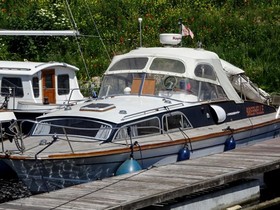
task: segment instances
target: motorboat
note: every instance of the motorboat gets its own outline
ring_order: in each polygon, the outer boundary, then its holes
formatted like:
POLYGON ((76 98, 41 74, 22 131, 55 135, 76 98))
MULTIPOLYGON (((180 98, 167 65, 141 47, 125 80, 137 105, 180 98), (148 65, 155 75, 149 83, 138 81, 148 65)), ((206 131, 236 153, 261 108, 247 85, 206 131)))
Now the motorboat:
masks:
POLYGON ((0 97, 0 110, 8 110, 13 111, 18 121, 19 120, 27 119, 34 120, 38 116, 63 108, 63 107, 75 104, 85 100, 79 88, 76 73, 79 69, 76 67, 66 63, 58 62, 46 62, 14 61, 0 61, 0 86, 1 90, 0 97))
MULTIPOLYGON (((38 117, 29 135, 22 137, 15 124, 13 142, 7 141, 3 143, 0 155, 1 159, 12 168, 32 192, 46 192, 78 184, 148 168, 223 152, 279 136, 280 127, 279 110, 268 103, 263 94, 256 101, 256 97, 244 99, 233 84, 231 78, 233 74, 236 78, 245 72, 228 74, 232 66, 223 63, 217 54, 200 48, 187 48, 179 46, 182 36, 178 34, 161 34, 162 47, 141 47, 124 54, 115 56, 108 68, 105 72, 97 99, 69 107, 38 117)), ((240 86, 247 82, 242 76, 240 86)), ((236 86, 238 79, 234 79, 236 86)), ((261 92, 254 87, 254 91, 261 92)))

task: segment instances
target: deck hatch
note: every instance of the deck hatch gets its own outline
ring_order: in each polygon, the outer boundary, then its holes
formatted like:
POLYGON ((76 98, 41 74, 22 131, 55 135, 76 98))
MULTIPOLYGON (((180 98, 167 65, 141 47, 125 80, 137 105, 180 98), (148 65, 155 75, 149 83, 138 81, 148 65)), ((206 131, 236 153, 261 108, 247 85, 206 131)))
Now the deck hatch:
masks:
POLYGON ((92 103, 90 104, 89 104, 80 108, 80 111, 96 111, 101 112, 106 111, 111 109, 116 108, 114 104, 100 103, 92 103))

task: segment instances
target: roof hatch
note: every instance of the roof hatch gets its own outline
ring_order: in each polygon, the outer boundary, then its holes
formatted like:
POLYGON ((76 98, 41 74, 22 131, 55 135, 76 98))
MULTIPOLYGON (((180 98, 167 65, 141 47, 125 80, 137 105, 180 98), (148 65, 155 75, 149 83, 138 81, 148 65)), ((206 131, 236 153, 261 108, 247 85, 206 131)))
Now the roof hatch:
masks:
POLYGON ((92 103, 90 104, 89 104, 80 108, 80 111, 94 111, 101 112, 106 111, 111 109, 116 108, 114 104, 100 103, 92 103))

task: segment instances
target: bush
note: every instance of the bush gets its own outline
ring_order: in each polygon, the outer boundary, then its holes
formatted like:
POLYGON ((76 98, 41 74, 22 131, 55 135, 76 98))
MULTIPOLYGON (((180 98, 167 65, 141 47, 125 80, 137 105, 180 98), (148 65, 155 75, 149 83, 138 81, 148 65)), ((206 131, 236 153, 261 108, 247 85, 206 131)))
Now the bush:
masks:
POLYGON ((222 58, 245 70, 248 76, 268 92, 280 91, 279 79, 280 69, 279 53, 280 35, 280 3, 276 0, 202 0, 187 1, 167 0, 132 0, 88 1, 82 0, 70 1, 71 14, 64 0, 39 1, 24 0, 19 3, 9 0, 2 0, 0 4, 1 11, 0 15, 1 27, 7 29, 32 30, 78 29, 83 36, 77 37, 1 37, 0 55, 2 59, 45 61, 55 60, 67 62, 80 67, 79 80, 88 80, 94 76, 101 76, 106 69, 114 55, 124 53, 139 46, 139 28, 138 17, 143 18, 142 26, 143 36, 143 47, 159 46, 159 34, 169 32, 177 33, 179 29, 178 20, 182 17, 183 24, 191 28, 195 35, 193 40, 186 36, 183 41, 183 46, 195 47, 200 40, 205 49, 214 51, 222 58), (72 13, 74 20, 70 18, 72 13))

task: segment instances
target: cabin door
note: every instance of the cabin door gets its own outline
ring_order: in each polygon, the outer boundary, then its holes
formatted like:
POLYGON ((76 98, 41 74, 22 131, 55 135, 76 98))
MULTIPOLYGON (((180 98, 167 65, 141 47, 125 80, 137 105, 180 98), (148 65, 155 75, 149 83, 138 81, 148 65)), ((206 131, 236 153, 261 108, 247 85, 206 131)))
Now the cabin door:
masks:
POLYGON ((45 104, 52 103, 50 104, 54 104, 56 103, 55 86, 55 71, 53 70, 45 70, 42 72, 42 76, 43 94, 43 103, 45 104))

